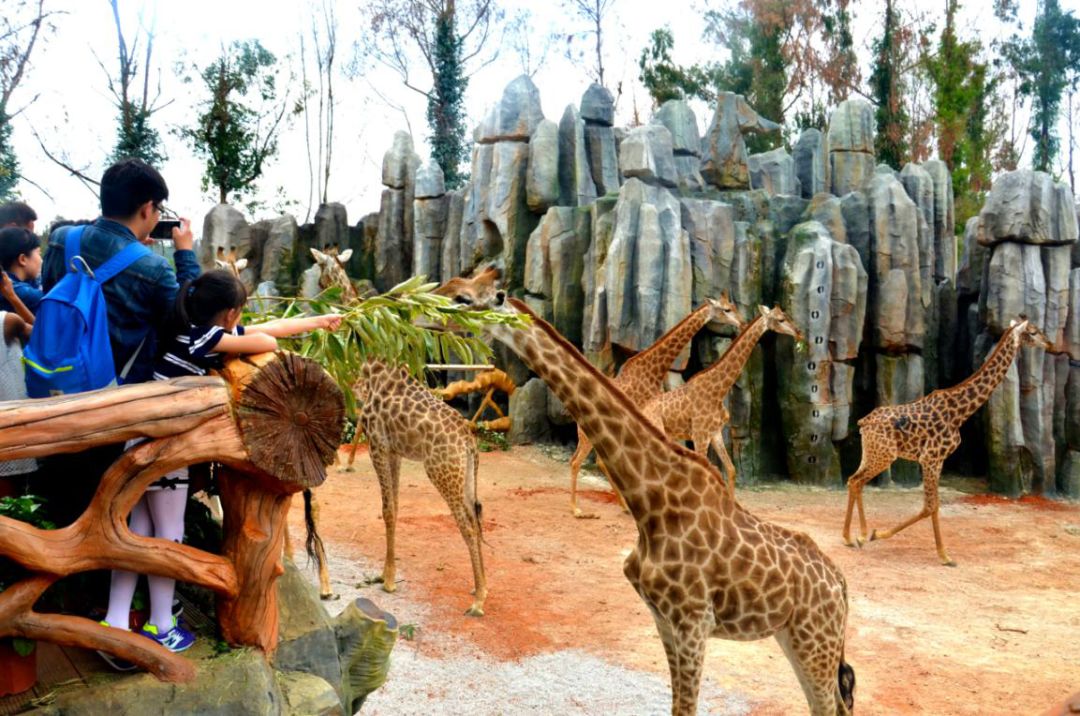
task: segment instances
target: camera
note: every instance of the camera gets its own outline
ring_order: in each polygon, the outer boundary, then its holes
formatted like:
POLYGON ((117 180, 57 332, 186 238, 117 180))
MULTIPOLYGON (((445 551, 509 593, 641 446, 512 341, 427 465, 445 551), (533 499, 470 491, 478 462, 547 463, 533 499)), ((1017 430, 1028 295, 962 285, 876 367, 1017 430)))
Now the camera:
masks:
POLYGON ((150 238, 172 240, 172 228, 179 228, 182 223, 178 220, 163 220, 159 221, 149 235, 150 238))

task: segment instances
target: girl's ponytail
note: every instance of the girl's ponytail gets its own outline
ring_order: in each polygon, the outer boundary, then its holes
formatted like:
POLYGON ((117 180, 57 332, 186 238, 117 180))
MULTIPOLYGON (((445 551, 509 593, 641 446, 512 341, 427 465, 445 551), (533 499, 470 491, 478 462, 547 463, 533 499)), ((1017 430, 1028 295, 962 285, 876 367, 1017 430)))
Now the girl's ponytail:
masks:
POLYGON ((186 333, 190 325, 202 326, 209 325, 220 312, 242 307, 247 299, 247 291, 241 280, 229 271, 220 269, 206 272, 195 279, 186 281, 180 287, 173 308, 171 323, 175 333, 186 333))

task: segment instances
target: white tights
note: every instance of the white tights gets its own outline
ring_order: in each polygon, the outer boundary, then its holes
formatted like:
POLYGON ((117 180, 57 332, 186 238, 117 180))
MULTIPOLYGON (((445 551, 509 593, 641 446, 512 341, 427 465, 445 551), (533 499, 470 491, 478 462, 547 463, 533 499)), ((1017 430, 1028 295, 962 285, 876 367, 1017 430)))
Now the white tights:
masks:
MULTIPOLYGON (((148 489, 132 510, 128 526, 135 535, 151 536, 176 542, 182 542, 184 530, 184 517, 189 490, 186 486, 173 489, 148 489)), ((112 626, 127 629, 129 625, 129 614, 139 574, 115 569, 112 573, 108 612, 105 620, 112 626)), ((175 589, 175 579, 152 575, 147 575, 150 598, 150 623, 157 627, 160 633, 168 632, 173 626, 172 605, 175 589)))

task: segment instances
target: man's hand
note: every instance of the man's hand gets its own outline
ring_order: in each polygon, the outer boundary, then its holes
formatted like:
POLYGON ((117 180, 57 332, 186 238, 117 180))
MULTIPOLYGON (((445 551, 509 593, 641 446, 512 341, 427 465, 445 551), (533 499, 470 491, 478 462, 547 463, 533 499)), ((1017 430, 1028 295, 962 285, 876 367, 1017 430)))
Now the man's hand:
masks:
POLYGON ((175 250, 193 250, 194 238, 191 228, 191 223, 189 219, 180 217, 180 227, 172 229, 172 237, 175 250))

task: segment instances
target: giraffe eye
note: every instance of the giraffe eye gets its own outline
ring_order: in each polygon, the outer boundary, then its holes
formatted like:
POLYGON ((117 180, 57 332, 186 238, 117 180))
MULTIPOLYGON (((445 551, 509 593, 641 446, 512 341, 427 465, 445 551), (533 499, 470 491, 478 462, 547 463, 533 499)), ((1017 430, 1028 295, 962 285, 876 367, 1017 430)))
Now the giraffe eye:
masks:
POLYGON ((454 298, 454 302, 458 304, 465 305, 471 305, 472 301, 468 297, 461 295, 456 295, 454 298))

